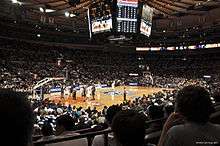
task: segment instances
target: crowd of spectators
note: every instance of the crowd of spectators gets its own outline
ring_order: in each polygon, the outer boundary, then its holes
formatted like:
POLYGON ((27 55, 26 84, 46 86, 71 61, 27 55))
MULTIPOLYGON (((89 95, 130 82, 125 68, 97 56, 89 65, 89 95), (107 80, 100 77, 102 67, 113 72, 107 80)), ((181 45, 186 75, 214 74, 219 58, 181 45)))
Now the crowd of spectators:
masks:
MULTIPOLYGON (((212 80, 196 76, 192 74, 181 76, 176 76, 175 72, 166 72, 165 70, 163 75, 159 70, 157 75, 154 69, 148 77, 142 75, 142 70, 139 67, 135 55, 113 53, 98 51, 89 51, 65 49, 57 47, 52 49, 48 46, 36 44, 32 44, 16 40, 1 41, 0 54, 1 55, 0 62, 0 88, 9 88, 22 91, 30 91, 36 82, 46 77, 64 77, 73 83, 82 84, 93 84, 97 83, 110 85, 113 81, 117 81, 118 85, 136 81, 141 85, 177 89, 175 90, 164 90, 160 92, 149 95, 135 98, 133 101, 125 101, 121 104, 105 107, 100 112, 95 108, 88 107, 86 109, 69 105, 68 106, 48 100, 43 101, 35 99, 29 99, 32 105, 33 111, 33 135, 43 135, 42 140, 52 139, 58 136, 79 135, 77 131, 85 129, 91 129, 91 131, 96 131, 104 129, 112 129, 112 133, 108 134, 109 144, 115 145, 118 143, 123 146, 127 146, 136 145, 141 146, 144 142, 144 135, 157 131, 163 130, 159 145, 178 145, 174 135, 184 129, 180 127, 169 132, 169 123, 164 125, 165 119, 172 122, 172 117, 177 116, 173 114, 175 107, 175 102, 179 107, 178 111, 188 120, 197 124, 206 124, 210 116, 214 111, 210 106, 207 111, 201 110, 206 116, 196 115, 201 107, 207 107, 213 103, 218 106, 219 94, 212 94, 216 91, 218 84, 218 74, 215 74, 215 78, 212 80), (190 86, 177 93, 178 89, 191 84, 202 86, 206 88, 190 86), (195 105, 197 109, 192 115, 196 117, 189 117, 189 112, 193 111, 195 107, 191 107, 195 105), (207 104, 197 106, 196 101, 200 101, 200 97, 203 104, 205 100, 207 104), (130 76, 129 73, 136 73, 141 74, 137 77, 130 76), (156 119, 156 122, 145 124, 146 121, 151 121, 156 119), (137 135, 133 135, 135 130, 139 131, 137 135), (207 91, 211 93, 212 99, 207 91), (184 95, 187 101, 183 100, 184 95), (190 108, 187 110, 183 108, 188 107, 190 108), (192 104, 189 105, 189 100, 192 104)), ((61 143, 56 145, 87 145, 87 139, 80 139, 80 140, 61 143)), ((104 146, 104 137, 101 135, 94 137, 93 146, 104 146)), ((13 92, 13 94, 2 91, 2 96, 9 94, 10 97, 15 96, 22 96, 13 92)), ((219 142, 219 134, 215 137, 210 139, 205 137, 207 141, 210 140, 219 142)), ((219 132, 219 128, 217 125, 215 132, 219 132)), ((210 125, 208 127, 214 128, 216 126, 210 125)), ((187 138, 194 142, 189 136, 187 138)), ((218 114, 213 119, 220 116, 218 114)), ((214 135, 211 130, 210 135, 214 135)), ((213 121, 219 124, 215 119, 213 121)), ((152 71, 149 68, 148 72, 152 71)), ((201 132, 198 129, 197 133, 201 132)), ((200 126, 201 129, 205 127, 200 126)))
MULTIPOLYGON (((4 124, 2 125, 8 125, 7 120, 11 119, 10 122, 15 122, 11 128, 18 129, 17 125, 20 124, 20 128, 30 128, 26 131, 20 130, 12 136, 20 133, 25 135, 25 137, 20 136, 16 139, 24 140, 26 137, 25 143, 30 142, 30 132, 34 135, 44 135, 39 141, 50 140, 64 137, 80 135, 80 130, 90 129, 90 131, 97 131, 105 129, 111 129, 113 133, 109 133, 107 138, 108 138, 109 145, 116 146, 114 145, 130 146, 138 144, 140 146, 147 144, 147 145, 151 145, 145 141, 145 135, 154 133, 162 130, 159 142, 158 146, 175 145, 195 145, 199 144, 214 145, 212 144, 218 145, 220 140, 219 131, 220 130, 219 121, 213 121, 213 114, 217 114, 219 120, 219 93, 218 91, 211 99, 209 92, 203 87, 190 85, 192 86, 187 86, 177 92, 178 91, 166 91, 155 93, 154 94, 137 98, 133 101, 127 101, 119 105, 114 105, 109 107, 105 107, 102 111, 98 111, 95 109, 86 109, 60 105, 49 101, 40 102, 32 101, 32 108, 31 110, 27 100, 24 98, 24 94, 12 92, 5 90, 1 90, 0 94, 1 98, 1 111, 4 116, 4 112, 8 114, 3 120, 4 124), (147 121, 155 121, 148 124, 147 121), (33 132, 30 127, 33 124, 33 132), (216 123, 212 125, 209 121, 216 123)), ((88 143, 87 139, 83 138, 82 139, 70 140, 47 145, 55 146, 64 145, 87 145, 88 143)), ((105 144, 103 135, 98 135, 93 138, 92 145, 95 146, 102 146, 105 144)))
POLYGON ((219 83, 219 74, 211 70, 218 70, 218 63, 214 57, 215 62, 210 65, 217 65, 207 69, 211 72, 205 72, 207 67, 197 66, 201 60, 196 59, 192 61, 188 61, 177 63, 175 59, 172 62, 168 59, 158 57, 156 61, 155 58, 141 63, 149 66, 151 68, 140 68, 139 65, 138 54, 133 54, 119 53, 87 50, 82 50, 72 49, 27 42, 18 40, 5 39, 1 38, 0 51, 0 68, 1 66, 0 75, 0 88, 12 88, 16 90, 23 90, 30 91, 37 82, 47 77, 61 77, 68 78, 68 82, 81 85, 88 84, 106 84, 111 85, 115 80, 118 85, 123 84, 128 84, 136 81, 139 85, 176 88, 190 83, 201 84, 210 88, 216 83, 219 83), (211 82, 207 79, 203 78, 203 75, 207 75, 205 73, 212 76, 211 82), (143 75, 144 70, 145 71, 149 72, 150 78, 143 75), (130 76, 131 73, 138 74, 138 76, 130 76), (202 71, 204 73, 198 73, 202 71))
MULTIPOLYGON (((81 107, 76 108, 75 106, 69 105, 67 106, 60 103, 58 103, 58 104, 53 101, 48 100, 40 101, 42 100, 31 99, 32 105, 34 109, 34 112, 36 116, 35 122, 36 134, 39 134, 39 129, 41 129, 45 123, 50 123, 53 128, 55 129, 55 122, 56 118, 62 115, 68 114, 74 118, 74 124, 75 122, 74 130, 78 130, 86 128, 92 128, 98 126, 99 128, 101 127, 105 127, 109 124, 105 123, 107 114, 107 109, 110 109, 109 108, 105 106, 102 111, 97 111, 95 107, 93 108, 89 107, 85 109, 81 107)), ((165 90, 165 91, 152 94, 152 95, 145 96, 136 98, 134 101, 128 101, 112 107, 114 108, 115 106, 122 109, 131 109, 135 110, 139 112, 145 113, 145 115, 148 115, 149 120, 153 120, 159 118, 163 118, 165 114, 166 117, 171 111, 167 112, 165 111, 173 106, 174 99, 173 98, 174 91, 169 91, 165 90), (158 106, 164 107, 164 110, 163 108, 157 109, 158 106), (159 112, 164 112, 165 112, 164 114, 159 114, 159 112)), ((111 121, 109 117, 108 116, 107 121, 111 121)))
POLYGON ((103 83, 108 84, 109 82, 113 82, 113 80, 120 80, 125 79, 129 77, 129 73, 137 70, 136 66, 129 63, 135 61, 128 61, 132 60, 129 55, 121 55, 121 54, 98 51, 73 50, 68 48, 64 49, 61 47, 46 46, 39 44, 31 44, 26 42, 11 40, 3 42, 0 49, 1 59, 1 68, 0 72, 1 76, 0 80, 2 81, 0 87, 5 88, 12 88, 17 89, 30 90, 36 82, 47 77, 66 77, 68 71, 68 79, 75 83, 81 84, 96 83, 103 83))
MULTIPOLYGON (((92 109, 89 107, 85 109, 81 107, 75 108, 77 107, 71 105, 67 106, 60 104, 61 103, 56 104, 52 101, 47 100, 43 101, 44 102, 40 101, 32 100, 33 107, 35 115, 36 115, 34 131, 36 135, 43 134, 42 131, 43 127, 49 123, 52 129, 51 135, 56 131, 56 119, 63 115, 69 115, 72 119, 72 130, 75 131, 84 129, 88 128, 92 128, 94 131, 107 128, 112 124, 112 120, 114 115, 119 111, 124 110, 131 110, 135 111, 144 115, 146 121, 162 119, 162 120, 145 125, 145 133, 148 134, 162 129, 164 123, 164 119, 168 118, 171 113, 174 112, 176 90, 170 91, 172 90, 165 90, 147 96, 145 95, 135 98, 135 100, 131 101, 130 100, 122 103, 118 105, 115 105, 108 107, 105 106, 102 111, 97 111, 96 108, 92 109)), ((94 144, 97 145, 103 144, 103 141, 100 142, 100 137, 94 139, 94 144)), ((213 96, 211 101, 217 105, 218 101, 218 95, 213 96)), ((110 134, 110 143, 112 136, 110 134)))

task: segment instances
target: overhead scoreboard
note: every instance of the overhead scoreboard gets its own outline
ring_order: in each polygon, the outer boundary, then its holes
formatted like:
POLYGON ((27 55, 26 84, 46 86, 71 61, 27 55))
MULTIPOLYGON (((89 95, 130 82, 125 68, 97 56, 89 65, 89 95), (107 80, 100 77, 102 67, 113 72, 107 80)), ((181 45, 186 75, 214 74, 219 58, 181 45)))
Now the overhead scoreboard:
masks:
POLYGON ((153 9, 151 8, 147 5, 143 5, 142 12, 141 20, 140 29, 140 33, 149 37, 151 33, 152 21, 153 13, 153 9))
POLYGON ((138 4, 138 0, 117 0, 117 14, 116 18, 117 22, 116 31, 118 32, 135 33, 137 32, 137 14, 138 4))
POLYGON ((113 35, 118 36, 116 35, 132 36, 132 37, 137 34, 141 34, 149 37, 151 33, 152 24, 153 10, 152 8, 145 4, 137 2, 139 1, 137 0, 113 0, 113 4, 106 4, 104 3, 103 5, 90 7, 88 10, 88 17, 89 29, 90 39, 93 35, 100 36, 102 36, 97 34, 104 34, 105 36, 109 35, 113 35), (103 6, 107 8, 103 10, 101 10, 97 7, 99 7, 103 8, 103 6))

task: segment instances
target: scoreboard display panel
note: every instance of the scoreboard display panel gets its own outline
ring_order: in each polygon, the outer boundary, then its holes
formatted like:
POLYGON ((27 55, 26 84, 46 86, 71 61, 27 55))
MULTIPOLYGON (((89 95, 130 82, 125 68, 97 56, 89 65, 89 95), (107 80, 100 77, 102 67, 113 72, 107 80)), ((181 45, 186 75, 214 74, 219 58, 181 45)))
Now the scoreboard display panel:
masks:
POLYGON ((138 4, 138 0, 117 0, 117 19, 116 17, 117 23, 116 27, 117 25, 116 31, 119 32, 136 33, 137 31, 137 14, 138 4))

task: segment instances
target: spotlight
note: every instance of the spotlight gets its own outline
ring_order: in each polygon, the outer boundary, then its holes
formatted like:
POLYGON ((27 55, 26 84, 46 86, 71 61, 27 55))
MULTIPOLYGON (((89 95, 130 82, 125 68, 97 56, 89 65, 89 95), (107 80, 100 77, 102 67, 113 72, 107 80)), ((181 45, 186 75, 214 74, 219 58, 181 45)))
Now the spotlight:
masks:
POLYGON ((17 4, 22 5, 22 2, 20 2, 17 0, 12 0, 10 1, 14 4, 17 4))
POLYGON ((12 3, 18 3, 18 1, 16 0, 12 0, 12 3))
POLYGON ((54 12, 56 10, 50 9, 46 9, 45 12, 48 13, 54 12))
POLYGON ((72 13, 71 12, 70 17, 72 17, 76 16, 76 15, 72 13))
POLYGON ((42 12, 44 12, 44 8, 41 7, 39 8, 40 12, 44 13, 42 12))
POLYGON ((69 12, 65 12, 65 16, 68 17, 70 16, 70 13, 69 12))

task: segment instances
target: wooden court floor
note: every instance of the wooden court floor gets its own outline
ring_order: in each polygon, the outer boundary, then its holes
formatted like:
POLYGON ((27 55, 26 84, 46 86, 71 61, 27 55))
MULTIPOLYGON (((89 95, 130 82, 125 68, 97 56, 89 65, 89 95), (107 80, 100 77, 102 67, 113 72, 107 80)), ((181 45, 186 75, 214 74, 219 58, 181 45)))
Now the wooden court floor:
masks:
MULTIPOLYGON (((80 91, 77 91, 77 100, 73 100, 72 97, 66 96, 65 95, 64 99, 61 99, 60 96, 54 96, 48 95, 47 98, 56 102, 56 103, 60 102, 63 104, 67 105, 71 104, 73 106, 87 108, 88 106, 92 107, 96 107, 98 111, 99 110, 103 109, 104 106, 110 106, 114 104, 119 104, 123 102, 124 96, 124 86, 119 86, 114 88, 106 88, 96 89, 96 91, 95 100, 90 100, 92 99, 91 97, 87 97, 87 99, 81 97, 81 95, 80 91)), ((161 91, 165 88, 157 88, 147 87, 131 86, 127 86, 126 85, 125 90, 127 94, 126 99, 129 100, 133 100, 137 97, 142 97, 144 93, 146 95, 161 91)))

